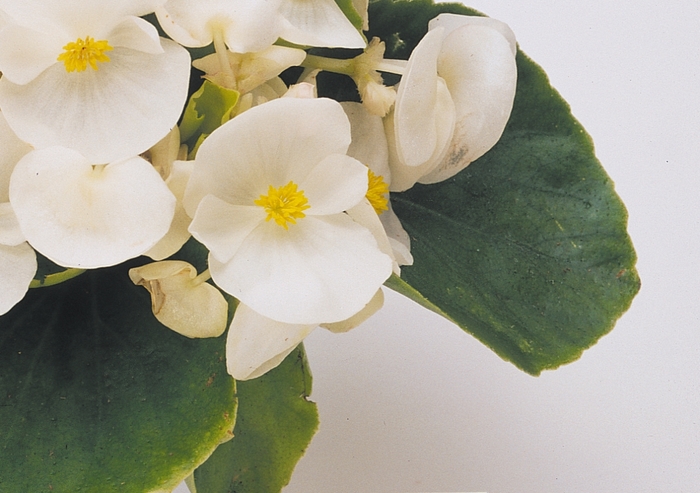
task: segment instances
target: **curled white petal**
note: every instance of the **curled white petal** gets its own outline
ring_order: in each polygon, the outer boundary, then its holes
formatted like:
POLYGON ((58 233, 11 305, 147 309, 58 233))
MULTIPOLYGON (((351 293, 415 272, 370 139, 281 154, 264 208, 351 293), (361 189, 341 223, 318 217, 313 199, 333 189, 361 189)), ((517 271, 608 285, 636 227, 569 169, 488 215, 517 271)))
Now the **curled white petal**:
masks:
POLYGON ((445 81, 455 104, 456 120, 454 133, 444 158, 434 170, 418 181, 424 183, 435 183, 451 177, 493 147, 500 138, 510 117, 516 90, 517 70, 511 43, 500 30, 484 24, 467 24, 451 32, 443 42, 438 63, 438 72, 445 81))
POLYGON ((515 35, 508 25, 499 20, 488 17, 474 16, 470 16, 448 13, 442 13, 430 21, 428 26, 430 31, 431 30, 441 27, 445 29, 445 35, 449 34, 456 29, 466 25, 476 25, 485 26, 498 31, 505 37, 509 44, 514 57, 517 50, 517 44, 515 35))
POLYGON ((247 380, 255 378, 278 366, 291 351, 309 334, 316 328, 316 324, 289 324, 272 320, 257 313, 249 307, 242 303, 236 309, 228 334, 226 346, 226 361, 228 373, 238 380, 247 380))
POLYGON ((197 272, 192 265, 182 261, 161 261, 130 269, 129 276, 133 283, 147 289, 151 296, 153 314, 162 324, 184 336, 194 338, 218 337, 226 330, 228 305, 220 291, 208 283, 196 281, 197 272))
POLYGON ((10 200, 23 234, 32 246, 57 264, 68 267, 91 268, 113 265, 143 253, 155 245, 168 231, 174 214, 175 198, 149 162, 137 157, 103 166, 94 166, 77 152, 63 148, 55 147, 28 153, 16 166, 10 182, 10 200))

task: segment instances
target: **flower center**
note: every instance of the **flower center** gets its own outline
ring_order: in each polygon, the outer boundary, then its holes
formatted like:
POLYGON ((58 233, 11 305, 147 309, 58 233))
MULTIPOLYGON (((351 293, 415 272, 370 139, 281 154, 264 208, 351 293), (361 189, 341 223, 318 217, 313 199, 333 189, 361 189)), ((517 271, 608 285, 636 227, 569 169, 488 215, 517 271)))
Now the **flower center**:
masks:
POLYGON ((368 168, 368 189, 366 196, 372 206, 378 215, 387 210, 388 210, 388 201, 389 187, 381 175, 376 175, 368 168))
POLYGON ((96 41, 88 35, 85 39, 78 38, 76 42, 70 42, 63 47, 64 52, 59 55, 57 60, 64 62, 65 68, 67 72, 81 72, 87 69, 88 63, 94 70, 98 70, 97 62, 107 62, 111 59, 104 53, 113 49, 109 44, 107 40, 102 40, 96 41))
POLYGON ((267 195, 262 195, 253 203, 264 208, 267 214, 266 221, 274 219, 277 224, 288 230, 288 223, 296 224, 296 220, 305 217, 303 211, 309 208, 308 201, 302 190, 298 190, 297 185, 291 181, 282 187, 276 188, 270 184, 267 195))

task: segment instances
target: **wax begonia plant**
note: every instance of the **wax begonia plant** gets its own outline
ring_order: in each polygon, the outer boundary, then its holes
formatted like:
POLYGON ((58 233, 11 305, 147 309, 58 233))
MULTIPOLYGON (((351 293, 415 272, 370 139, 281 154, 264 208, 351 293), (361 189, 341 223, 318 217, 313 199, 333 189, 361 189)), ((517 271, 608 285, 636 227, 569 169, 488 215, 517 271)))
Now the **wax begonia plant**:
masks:
POLYGON ((281 491, 319 424, 315 404, 309 400, 311 377, 302 342, 318 326, 339 334, 354 329, 382 308, 385 289, 393 289, 459 325, 519 368, 534 375, 572 361, 612 327, 640 287, 624 208, 594 154, 590 139, 538 67, 518 50, 513 32, 503 23, 454 4, 434 5, 426 0, 218 0, 0 1, 0 423, 0 491, 168 492, 186 479, 192 491, 220 493, 281 491))

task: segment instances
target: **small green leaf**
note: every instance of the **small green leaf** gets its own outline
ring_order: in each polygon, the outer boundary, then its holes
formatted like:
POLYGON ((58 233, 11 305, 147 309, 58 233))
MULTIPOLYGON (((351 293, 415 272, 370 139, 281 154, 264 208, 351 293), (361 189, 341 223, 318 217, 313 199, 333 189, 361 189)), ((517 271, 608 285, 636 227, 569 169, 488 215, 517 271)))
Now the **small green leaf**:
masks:
POLYGON ((33 290, 0 321, 0 492, 126 492, 140 493, 174 487, 203 462, 220 442, 230 436, 236 413, 235 383, 226 373, 224 339, 189 340, 171 331, 155 321, 147 291, 132 284, 127 275, 128 265, 91 271, 59 285, 33 290))
POLYGON ((315 404, 307 400, 311 390, 311 378, 302 345, 290 354, 280 366, 256 379, 237 383, 240 406, 233 439, 218 448, 207 462, 195 471, 195 483, 199 493, 278 493, 290 480, 294 467, 303 454, 318 426, 318 416, 315 404))
POLYGON ((201 87, 191 96, 185 109, 180 127, 181 142, 187 144, 190 151, 190 155, 194 155, 199 145, 203 140, 217 128, 230 119, 230 112, 237 103, 239 98, 239 92, 219 86, 205 79, 201 87))
MULTIPOLYGON (((401 194, 392 194, 393 207, 411 238, 414 265, 402 268, 402 276, 420 295, 507 360, 532 375, 574 360, 609 330, 629 306, 640 285, 634 266, 637 258, 626 230, 627 214, 608 177, 595 156, 592 141, 572 115, 567 104, 550 85, 542 69, 521 53, 517 54, 518 84, 513 114, 500 142, 487 154, 453 178, 434 185, 418 185, 401 194)), ((387 56, 408 55, 427 28, 427 21, 441 12, 475 13, 457 4, 432 5, 424 0, 413 2, 382 0, 371 3, 371 25, 383 39, 392 39, 387 56)))

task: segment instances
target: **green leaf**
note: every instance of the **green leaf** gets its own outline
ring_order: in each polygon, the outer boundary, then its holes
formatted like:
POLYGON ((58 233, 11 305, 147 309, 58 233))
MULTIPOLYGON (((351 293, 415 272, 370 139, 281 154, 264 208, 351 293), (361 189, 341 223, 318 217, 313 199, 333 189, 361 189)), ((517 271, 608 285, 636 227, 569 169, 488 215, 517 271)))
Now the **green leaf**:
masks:
POLYGON ((318 426, 318 416, 315 403, 306 400, 311 391, 311 377, 303 349, 301 344, 280 366, 256 379, 237 383, 240 406, 233 439, 219 447, 207 462, 195 471, 195 484, 199 493, 269 493, 278 492, 289 482, 294 467, 303 454, 318 426))
POLYGON ((143 492, 172 489, 204 461, 222 440, 230 437, 236 414, 235 384, 225 371, 223 338, 190 341, 159 324, 152 315, 147 291, 132 284, 127 275, 128 265, 88 272, 56 286, 31 290, 22 302, 0 320, 0 492, 143 492))
POLYGON ((237 104, 240 92, 219 86, 205 79, 201 87, 191 96, 185 109, 180 126, 181 141, 188 145, 190 155, 193 156, 203 140, 217 128, 230 119, 231 109, 237 104))
MULTIPOLYGON (((608 177, 595 156, 592 140, 571 114, 568 105, 550 85, 542 69, 520 52, 517 57, 518 85, 513 115, 501 140, 490 152, 452 179, 431 186, 417 185, 405 193, 391 195, 393 207, 411 238, 415 265, 401 269, 403 277, 417 292, 444 313, 503 357, 532 375, 574 360, 612 328, 615 322, 629 306, 640 285, 635 267, 636 255, 626 231, 627 214, 608 177)), ((428 20, 441 12, 474 13, 460 5, 382 0, 371 3, 370 20, 376 35, 392 40, 389 56, 408 55, 427 28, 428 20)))

